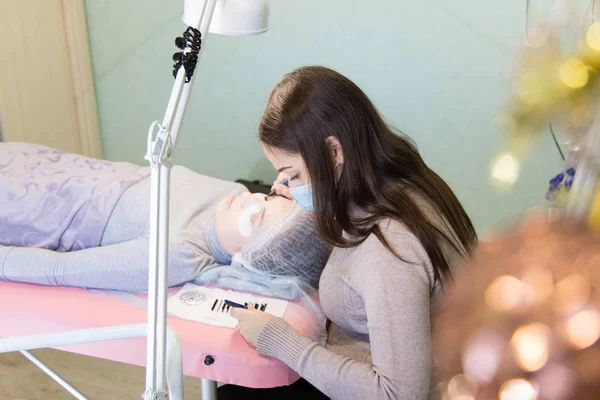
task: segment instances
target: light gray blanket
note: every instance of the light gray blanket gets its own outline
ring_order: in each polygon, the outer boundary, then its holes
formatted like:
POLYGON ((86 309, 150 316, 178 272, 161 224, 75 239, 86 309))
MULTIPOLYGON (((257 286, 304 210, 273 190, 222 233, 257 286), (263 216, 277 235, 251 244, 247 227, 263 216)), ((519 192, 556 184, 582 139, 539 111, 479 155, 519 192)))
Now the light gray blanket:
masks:
POLYGON ((107 221, 117 202, 125 190, 147 177, 149 173, 149 169, 126 163, 113 163, 63 152, 38 145, 26 143, 0 143, 0 244, 8 246, 34 247, 60 251, 71 251, 99 246, 107 221))
MULTIPOLYGON (((68 286, 135 291, 146 291, 147 285, 150 188, 149 168, 126 163, 114 163, 61 152, 38 145, 21 143, 0 143, 0 279, 57 286, 68 286)), ((205 240, 205 232, 219 199, 247 190, 241 185, 204 176, 183 167, 175 166, 171 173, 170 239, 169 244, 169 287, 193 280, 202 272, 217 265, 205 240)))

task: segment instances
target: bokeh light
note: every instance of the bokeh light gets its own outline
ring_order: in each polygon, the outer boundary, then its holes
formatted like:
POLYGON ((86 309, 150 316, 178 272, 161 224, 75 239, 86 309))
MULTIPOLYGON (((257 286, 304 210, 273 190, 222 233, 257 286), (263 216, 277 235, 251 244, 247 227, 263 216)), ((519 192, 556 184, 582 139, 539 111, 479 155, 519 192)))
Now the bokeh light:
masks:
POLYGON ((495 332, 490 330, 479 332, 468 341, 462 356, 463 371, 478 382, 483 383, 487 383, 493 379, 499 367, 506 344, 507 340, 495 332))
POLYGON ((600 22, 595 22, 597 23, 592 24, 587 31, 586 37, 586 41, 589 47, 594 50, 596 51, 600 51, 600 22))
POLYGON ((588 279, 583 275, 579 273, 575 273, 568 276, 556 284, 555 289, 554 306, 557 311, 564 314, 570 314, 575 312, 584 306, 587 302, 589 298, 591 289, 588 279))
POLYGON ((453 377, 448 383, 445 394, 444 398, 450 400, 466 400, 470 399, 473 400, 476 394, 477 390, 477 384, 471 379, 467 376, 463 374, 460 374, 453 377))
POLYGON ((538 392, 537 388, 533 386, 530 382, 522 379, 513 379, 508 381, 501 387, 499 395, 500 400, 536 400, 538 396, 538 392))
POLYGON ((551 364, 546 366, 536 374, 536 380, 539 390, 539 396, 544 399, 561 400, 568 400, 572 394, 577 377, 570 368, 560 364, 551 364))
POLYGON ((577 58, 570 58, 562 63, 559 70, 560 76, 561 81, 567 86, 571 88, 579 88, 583 87, 587 84, 588 80, 588 70, 586 65, 582 61, 577 58))
POLYGON ((547 326, 540 323, 532 323, 520 327, 516 330, 511 339, 510 343, 516 363, 525 371, 532 372, 541 369, 546 363, 549 356, 549 346, 551 331, 547 326))
POLYGON ((523 305, 526 297, 528 289, 525 284, 515 277, 507 275, 504 275, 497 278, 490 284, 485 293, 486 304, 494 311, 503 312, 509 311, 517 309, 523 305))
POLYGON ((517 181, 520 174, 520 164, 517 158, 511 153, 506 152, 501 154, 493 161, 491 170, 491 174, 494 179, 502 183, 510 185, 514 184, 517 181))
POLYGON ((572 316, 568 321, 566 327, 566 331, 568 340, 571 345, 578 349, 582 349, 590 346, 596 342, 600 336, 600 315, 596 310, 590 309, 583 310, 572 316))

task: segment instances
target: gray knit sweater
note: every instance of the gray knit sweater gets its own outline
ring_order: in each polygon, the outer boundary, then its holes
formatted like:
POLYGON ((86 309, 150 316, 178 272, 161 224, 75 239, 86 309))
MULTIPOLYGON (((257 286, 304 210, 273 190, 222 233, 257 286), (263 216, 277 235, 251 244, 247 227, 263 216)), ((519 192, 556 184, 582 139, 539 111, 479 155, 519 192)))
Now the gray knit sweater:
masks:
POLYGON ((347 249, 335 248, 320 280, 320 299, 325 314, 332 321, 329 327, 327 345, 323 347, 303 336, 281 319, 273 319, 261 332, 257 346, 258 353, 280 359, 330 398, 343 400, 396 399, 427 399, 431 391, 431 316, 441 292, 439 285, 434 283, 433 270, 425 251, 413 234, 402 224, 396 221, 379 223, 390 244, 403 259, 411 262, 403 262, 386 249, 373 234, 357 247, 347 249))

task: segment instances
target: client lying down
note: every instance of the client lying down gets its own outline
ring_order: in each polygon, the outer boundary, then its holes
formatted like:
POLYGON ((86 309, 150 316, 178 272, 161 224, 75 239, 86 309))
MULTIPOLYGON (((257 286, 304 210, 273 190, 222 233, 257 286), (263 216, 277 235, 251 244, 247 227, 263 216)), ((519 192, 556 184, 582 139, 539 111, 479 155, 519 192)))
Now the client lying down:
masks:
MULTIPOLYGON (((0 143, 0 279, 49 285, 137 291, 147 290, 150 175, 149 167, 93 159, 32 144, 20 143, 0 143)), ((171 189, 168 285, 174 286, 191 281, 202 281, 203 275, 225 268, 219 266, 235 263, 259 276, 297 278, 315 287, 331 249, 318 235, 311 216, 296 203, 282 197, 267 198, 263 195, 248 193, 243 186, 201 175, 183 167, 172 168, 171 189)))

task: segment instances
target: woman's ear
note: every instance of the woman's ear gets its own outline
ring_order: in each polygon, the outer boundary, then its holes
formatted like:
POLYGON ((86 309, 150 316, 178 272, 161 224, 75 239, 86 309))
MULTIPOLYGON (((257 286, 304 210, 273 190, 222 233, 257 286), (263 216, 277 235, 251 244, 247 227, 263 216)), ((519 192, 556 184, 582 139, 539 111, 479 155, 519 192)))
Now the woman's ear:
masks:
POLYGON ((339 164, 343 164, 344 162, 343 152, 341 144, 338 138, 334 136, 330 136, 326 138, 326 143, 331 161, 334 167, 339 164))

